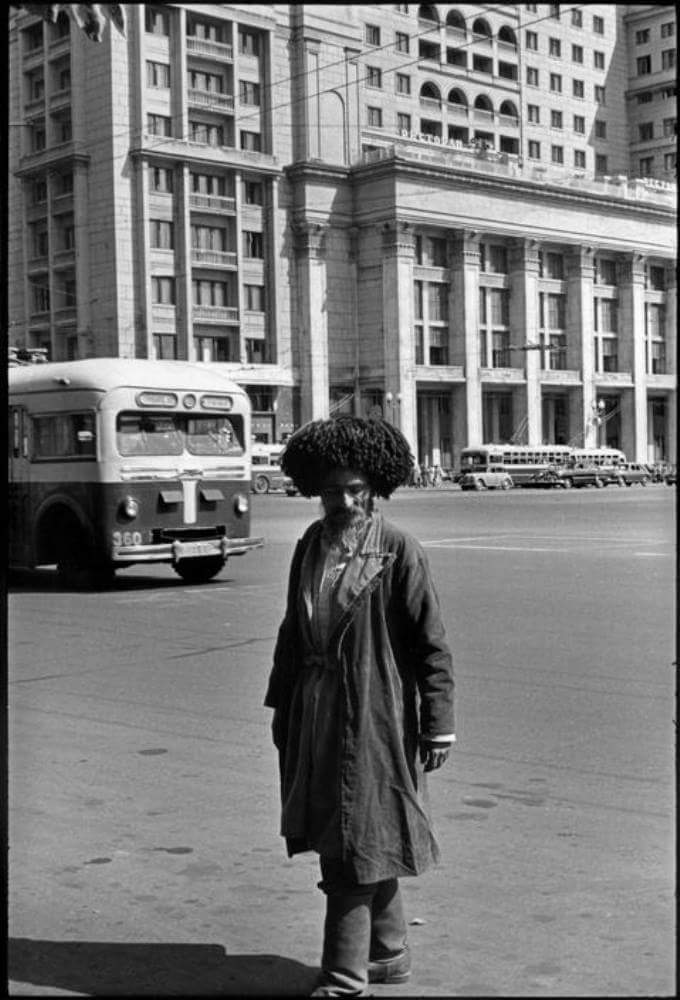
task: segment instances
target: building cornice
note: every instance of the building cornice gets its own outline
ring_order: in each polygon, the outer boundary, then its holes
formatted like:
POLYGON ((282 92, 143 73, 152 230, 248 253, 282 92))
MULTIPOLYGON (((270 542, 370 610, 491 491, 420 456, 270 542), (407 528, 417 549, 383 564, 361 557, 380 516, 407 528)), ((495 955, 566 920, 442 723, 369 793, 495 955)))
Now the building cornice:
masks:
POLYGON ((341 165, 325 163, 321 161, 307 160, 290 164, 283 167, 283 172, 292 183, 315 181, 319 182, 336 184, 343 181, 347 181, 352 177, 353 168, 341 165))

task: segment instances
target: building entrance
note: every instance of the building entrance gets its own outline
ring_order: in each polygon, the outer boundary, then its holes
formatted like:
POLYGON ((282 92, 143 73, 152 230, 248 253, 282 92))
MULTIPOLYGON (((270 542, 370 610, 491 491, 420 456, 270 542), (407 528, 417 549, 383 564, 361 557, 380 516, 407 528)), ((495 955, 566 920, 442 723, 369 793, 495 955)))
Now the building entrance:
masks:
POLYGON ((432 466, 439 464, 443 470, 453 468, 453 428, 451 391, 438 393, 417 392, 417 414, 418 462, 432 466))

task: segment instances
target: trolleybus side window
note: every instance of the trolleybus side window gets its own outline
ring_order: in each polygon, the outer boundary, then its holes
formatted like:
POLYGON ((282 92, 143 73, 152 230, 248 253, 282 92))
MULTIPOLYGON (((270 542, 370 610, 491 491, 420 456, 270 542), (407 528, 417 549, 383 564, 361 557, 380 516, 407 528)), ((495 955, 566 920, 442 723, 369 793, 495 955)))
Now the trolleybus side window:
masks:
POLYGON ((96 455, 95 416, 92 412, 84 413, 67 413, 33 416, 33 460, 74 459, 93 459, 96 455))

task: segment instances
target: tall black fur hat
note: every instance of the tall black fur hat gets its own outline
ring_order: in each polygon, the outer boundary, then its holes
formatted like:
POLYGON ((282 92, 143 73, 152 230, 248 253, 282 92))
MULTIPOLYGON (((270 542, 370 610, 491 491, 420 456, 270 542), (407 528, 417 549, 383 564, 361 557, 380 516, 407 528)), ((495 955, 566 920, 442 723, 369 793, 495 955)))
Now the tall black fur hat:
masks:
POLYGON ((344 414, 325 420, 313 421, 303 426, 290 437, 281 456, 281 468, 305 497, 319 495, 321 481, 334 468, 345 468, 362 473, 366 478, 373 493, 387 499, 398 486, 407 481, 414 462, 408 443, 402 433, 392 425, 381 419, 366 419, 344 414))

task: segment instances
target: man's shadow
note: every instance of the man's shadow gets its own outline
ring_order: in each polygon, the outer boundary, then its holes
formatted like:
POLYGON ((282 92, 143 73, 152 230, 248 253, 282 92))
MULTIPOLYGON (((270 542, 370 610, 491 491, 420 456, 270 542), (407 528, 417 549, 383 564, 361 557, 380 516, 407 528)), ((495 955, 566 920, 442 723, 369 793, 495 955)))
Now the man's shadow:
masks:
POLYGON ((139 943, 34 940, 25 938, 10 938, 8 944, 8 966, 9 980, 23 985, 22 994, 27 984, 98 996, 267 996, 308 995, 314 987, 318 969, 272 954, 228 955, 223 946, 207 944, 139 943))

